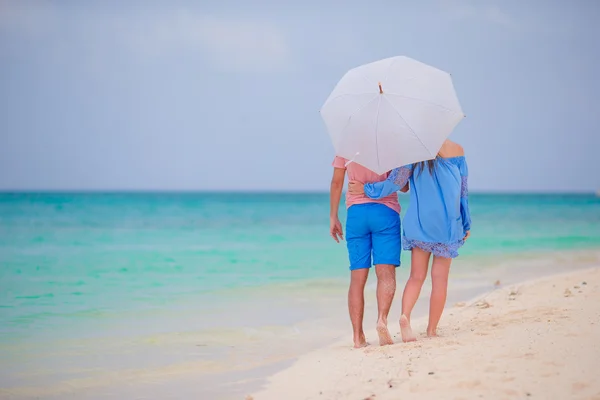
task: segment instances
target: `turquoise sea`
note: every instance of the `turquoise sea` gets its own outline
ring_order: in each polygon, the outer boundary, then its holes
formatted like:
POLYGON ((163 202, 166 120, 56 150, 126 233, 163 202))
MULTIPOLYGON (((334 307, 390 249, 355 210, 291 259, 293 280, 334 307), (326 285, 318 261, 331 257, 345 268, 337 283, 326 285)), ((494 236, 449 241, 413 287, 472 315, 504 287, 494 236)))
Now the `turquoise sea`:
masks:
MULTIPOLYGON (((297 354, 347 334, 345 293, 348 276, 345 244, 337 244, 328 236, 328 193, 138 193, 132 194, 0 193, 0 397, 28 398, 130 398, 143 392, 150 398, 225 398, 238 396, 266 372, 290 362, 297 354)), ((452 278, 455 298, 487 290, 498 276, 505 282, 600 263, 600 198, 593 195, 500 195, 472 194, 470 200, 473 222, 472 236, 453 265, 452 278)), ((399 276, 400 289, 406 275, 410 255, 404 254, 399 276)), ((409 196, 401 195, 403 209, 408 205, 409 196)))

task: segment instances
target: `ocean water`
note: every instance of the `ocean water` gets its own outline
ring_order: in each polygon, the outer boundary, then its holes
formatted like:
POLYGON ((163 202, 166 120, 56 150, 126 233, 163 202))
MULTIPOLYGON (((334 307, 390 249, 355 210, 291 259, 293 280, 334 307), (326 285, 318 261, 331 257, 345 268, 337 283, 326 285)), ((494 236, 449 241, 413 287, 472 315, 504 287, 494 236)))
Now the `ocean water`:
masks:
MULTIPOLYGON (((168 384, 192 378, 199 388, 188 386, 190 395, 204 393, 206 398, 222 398, 239 394, 249 381, 287 362, 299 353, 343 334, 339 327, 346 329, 345 293, 348 276, 345 244, 336 244, 328 235, 328 194, 160 193, 119 194, 5 193, 0 198, 0 390, 19 398, 107 398, 135 394, 149 385, 164 398, 174 389, 168 384)), ((530 276, 548 272, 548 264, 567 269, 598 263, 600 247, 600 198, 593 195, 494 195, 472 194, 470 200, 473 222, 472 236, 453 265, 452 279, 457 290, 483 289, 500 270, 507 281, 528 271, 530 276)), ((406 276, 409 254, 403 254, 399 280, 406 276)), ((401 195, 402 207, 407 208, 409 196, 401 195)))

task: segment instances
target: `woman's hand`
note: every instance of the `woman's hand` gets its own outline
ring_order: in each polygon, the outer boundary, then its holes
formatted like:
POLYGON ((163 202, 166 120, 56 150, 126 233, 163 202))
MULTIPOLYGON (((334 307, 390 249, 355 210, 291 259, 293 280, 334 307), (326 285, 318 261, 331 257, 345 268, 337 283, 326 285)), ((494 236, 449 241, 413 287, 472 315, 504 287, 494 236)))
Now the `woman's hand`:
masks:
POLYGON ((364 184, 360 182, 356 181, 350 181, 348 184, 348 192, 353 195, 357 195, 364 194, 364 184))
POLYGON ((470 231, 466 231, 465 235, 463 239, 465 242, 470 236, 470 231))

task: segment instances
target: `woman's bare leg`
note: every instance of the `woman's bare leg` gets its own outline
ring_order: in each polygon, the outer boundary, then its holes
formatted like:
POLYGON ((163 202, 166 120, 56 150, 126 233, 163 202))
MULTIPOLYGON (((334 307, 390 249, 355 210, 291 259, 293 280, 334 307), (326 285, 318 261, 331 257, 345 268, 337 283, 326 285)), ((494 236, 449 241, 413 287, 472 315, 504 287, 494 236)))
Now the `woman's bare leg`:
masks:
POLYGON ((432 281, 432 289, 430 301, 429 321, 427 329, 427 336, 432 337, 437 336, 437 328, 446 303, 449 271, 452 259, 443 257, 434 256, 433 260, 431 273, 432 281))
POLYGON ((430 253, 416 247, 412 249, 411 258, 411 272, 403 293, 402 302, 402 315, 400 321, 400 327, 403 342, 408 342, 416 340, 411 328, 410 323, 411 313, 419 297, 421 289, 426 277, 431 253, 430 253))

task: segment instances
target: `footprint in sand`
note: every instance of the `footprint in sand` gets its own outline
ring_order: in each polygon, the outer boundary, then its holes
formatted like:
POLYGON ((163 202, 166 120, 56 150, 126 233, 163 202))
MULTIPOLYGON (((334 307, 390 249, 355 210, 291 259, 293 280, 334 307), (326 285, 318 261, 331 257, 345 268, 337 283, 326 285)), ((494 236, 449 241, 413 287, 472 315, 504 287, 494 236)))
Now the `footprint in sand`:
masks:
POLYGON ((484 309, 491 307, 490 302, 489 304, 486 300, 482 300, 478 302, 475 305, 477 308, 484 309))
POLYGON ((528 310, 526 309, 517 309, 519 310, 514 310, 509 312, 508 314, 512 315, 515 314, 521 314, 526 312, 528 310))
POLYGON ((589 385, 588 383, 580 382, 576 382, 572 384, 572 389, 574 392, 578 392, 583 390, 590 386, 589 385))
POLYGON ((473 380, 469 381, 465 381, 459 382, 456 386, 461 389, 472 389, 476 387, 481 385, 481 381, 479 380, 473 380))
POLYGON ((399 386, 405 382, 406 382, 409 376, 407 372, 405 378, 401 379, 390 379, 387 383, 388 388, 393 388, 399 386))

